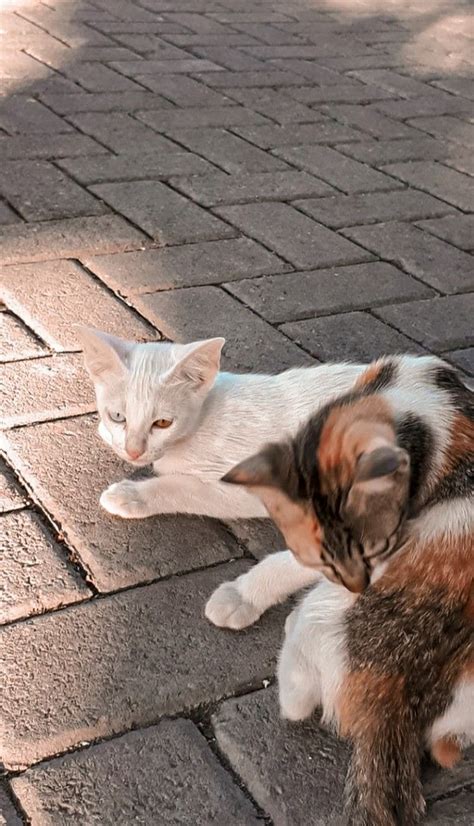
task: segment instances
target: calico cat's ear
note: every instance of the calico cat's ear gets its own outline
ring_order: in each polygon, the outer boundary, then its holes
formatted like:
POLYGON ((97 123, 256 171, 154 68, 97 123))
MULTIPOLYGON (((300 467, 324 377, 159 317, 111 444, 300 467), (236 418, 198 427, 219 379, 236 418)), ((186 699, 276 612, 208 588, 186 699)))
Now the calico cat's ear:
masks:
POLYGON ((127 371, 127 360, 134 345, 119 338, 85 325, 75 324, 74 328, 83 350, 85 365, 93 381, 101 381, 112 377, 116 378, 123 377, 127 371))
POLYGON ((224 338, 219 337, 203 341, 195 342, 185 347, 187 351, 179 361, 162 379, 168 383, 189 382, 197 388, 208 389, 212 386, 219 370, 221 352, 225 342, 224 338))
POLYGON ((404 478, 409 470, 410 462, 408 453, 403 449, 395 445, 386 444, 364 452, 358 459, 354 480, 354 484, 363 484, 367 491, 380 492, 388 490, 391 486, 404 478))
POLYGON ((222 478, 224 482, 241 485, 251 488, 260 489, 269 488, 278 489, 291 498, 295 497, 297 488, 296 474, 294 467, 294 457, 290 443, 271 443, 258 453, 246 459, 234 467, 222 478))

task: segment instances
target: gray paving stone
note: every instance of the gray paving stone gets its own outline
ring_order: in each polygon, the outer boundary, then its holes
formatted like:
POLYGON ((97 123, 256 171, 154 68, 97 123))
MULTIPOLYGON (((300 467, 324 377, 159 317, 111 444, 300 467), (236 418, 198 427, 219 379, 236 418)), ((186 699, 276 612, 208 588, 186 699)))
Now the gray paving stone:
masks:
POLYGON ((0 137, 0 155, 5 160, 41 158, 58 158, 62 157, 88 155, 86 156, 100 155, 108 151, 91 138, 85 135, 67 133, 65 134, 51 134, 45 142, 44 136, 38 135, 21 135, 0 137))
POLYGON ((469 175, 474 176, 474 157, 470 154, 466 156, 460 157, 456 151, 455 153, 456 157, 452 157, 452 155, 443 159, 443 163, 461 172, 469 175))
POLYGON ((229 291, 254 310, 272 323, 304 319, 309 317, 372 307, 394 301, 415 299, 432 295, 432 291, 414 279, 389 264, 380 262, 351 266, 280 275, 273 275, 241 280, 226 286, 229 291))
POLYGON ((107 27, 114 36, 114 40, 127 46, 135 52, 134 60, 137 53, 150 57, 154 56, 158 59, 172 59, 187 56, 188 53, 171 45, 159 37, 158 33, 169 34, 185 32, 184 28, 171 23, 163 22, 156 22, 148 28, 144 23, 138 24, 129 20, 125 22, 113 21, 107 23, 107 27))
POLYGON ((58 163, 64 169, 74 178, 83 184, 135 180, 166 179, 175 175, 202 175, 209 172, 214 172, 215 168, 202 158, 190 152, 182 151, 176 146, 176 153, 156 151, 148 153, 132 154, 108 155, 96 157, 65 158, 58 163))
POLYGON ((180 130, 203 127, 224 127, 239 126, 243 124, 265 124, 269 121, 261 115, 249 109, 236 105, 211 108, 212 107, 204 107, 163 111, 139 111, 135 115, 159 132, 169 133, 179 139, 180 130))
POLYGON ((178 106, 185 107, 209 107, 213 108, 233 104, 231 99, 192 78, 182 74, 171 74, 155 76, 150 74, 136 76, 136 80, 146 87, 164 97, 178 106))
MULTIPOLYGON (((375 108, 392 117, 403 119, 408 119, 412 118, 416 119, 427 116, 431 116, 455 114, 472 114, 474 106, 472 102, 467 99, 448 94, 430 95, 424 97, 417 97, 411 100, 378 102, 374 104, 375 108)), ((413 125, 417 125, 414 121, 413 125)))
POLYGON ((104 215, 95 217, 70 219, 34 224, 20 224, 0 228, 0 256, 3 263, 7 264, 78 256, 82 254, 93 254, 144 248, 149 241, 146 236, 130 225, 119 215, 104 215))
POLYGON ((474 310, 474 293, 469 294, 443 297, 382 308, 377 310, 377 315, 392 324, 400 330, 426 346, 437 351, 474 346, 474 333, 472 321, 474 310))
POLYGON ((116 111, 131 112, 140 109, 160 110, 172 108, 172 104, 164 98, 150 92, 137 87, 137 91, 129 92, 116 92, 69 94, 45 94, 41 97, 51 109, 61 115, 70 115, 83 112, 112 112, 116 111))
POLYGON ((392 70, 386 69, 361 69, 351 72, 350 74, 365 83, 377 86, 381 88, 394 93, 398 96, 405 98, 413 98, 438 94, 437 90, 422 82, 411 77, 404 76, 392 70))
POLYGON ((209 61, 196 58, 188 55, 183 59, 163 60, 153 59, 111 63, 111 66, 115 68, 125 75, 132 77, 141 76, 147 74, 153 75, 190 73, 213 72, 224 73, 223 68, 209 61))
MULTIPOLYGON (((229 31, 228 27, 222 25, 218 22, 198 12, 203 12, 204 7, 195 8, 197 13, 189 13, 181 11, 177 12, 166 9, 166 15, 165 19, 179 24, 193 32, 199 33, 203 32, 208 33, 213 33, 221 35, 227 35, 229 31)), ((209 6, 205 5, 205 10, 209 10, 209 6)))
MULTIPOLYGON (((361 84, 347 76, 342 75, 337 72, 320 65, 311 60, 287 57, 286 59, 273 59, 271 64, 281 69, 289 70, 301 76, 319 86, 326 87, 334 85, 351 85, 358 86, 361 84)), ((303 85, 300 80, 300 85, 303 85)))
POLYGON ((300 88, 289 88, 287 93, 300 102, 316 105, 324 105, 328 103, 354 103, 356 104, 371 103, 375 100, 383 100, 393 97, 392 93, 385 91, 374 86, 366 86, 362 84, 356 86, 352 83, 345 83, 342 81, 341 85, 335 85, 319 88, 315 86, 303 86, 300 88))
POLYGON ((223 204, 234 204, 258 201, 285 201, 300 197, 321 196, 333 193, 334 189, 324 182, 305 173, 294 170, 275 172, 268 172, 231 175, 217 172, 199 178, 195 176, 187 178, 179 177, 170 179, 171 185, 204 206, 215 206, 223 204))
POLYGON ((368 106, 354 104, 349 100, 347 105, 332 105, 323 107, 323 111, 342 124, 357 128, 371 136, 385 141, 395 139, 417 139, 415 130, 405 124, 384 115, 368 106))
POLYGON ((453 797, 447 799, 435 801, 428 806, 427 816, 425 820, 426 826, 459 826, 469 826, 472 822, 472 815, 474 808, 474 792, 471 790, 466 790, 453 797))
POLYGON ((228 225, 159 181, 141 181, 101 184, 91 187, 92 191, 116 210, 124 215, 150 235, 162 245, 217 239, 235 236, 236 232, 228 225))
POLYGON ((179 136, 179 142, 192 151, 201 155, 230 173, 265 171, 271 172, 282 169, 288 169, 288 165, 283 160, 276 158, 223 129, 215 128, 200 128, 198 129, 180 130, 175 134, 179 136))
POLYGON ((21 509, 25 506, 27 499, 26 494, 22 491, 15 478, 13 473, 3 460, 0 460, 0 514, 16 510, 21 509))
POLYGON ((0 295, 8 306, 54 350, 80 350, 73 325, 77 323, 85 323, 126 338, 144 340, 155 337, 156 333, 126 305, 116 298, 76 263, 68 260, 10 266, 0 270, 0 295), (36 290, 30 289, 33 282, 36 290))
POLYGON ((13 211, 9 205, 2 201, 0 201, 0 225, 7 225, 20 222, 19 216, 13 211))
POLYGON ((263 149, 271 149, 282 146, 297 146, 307 144, 321 143, 333 144, 342 141, 357 141, 362 138, 361 133, 349 127, 335 123, 328 119, 321 118, 320 122, 307 124, 289 124, 279 125, 275 124, 251 127, 232 128, 232 131, 263 149))
POLYGON ((358 263, 373 258, 364 251, 352 244, 348 246, 343 238, 332 231, 313 221, 289 205, 280 203, 239 205, 217 208, 217 213, 246 233, 263 243, 297 268, 306 269, 342 264, 358 263))
POLYGON ((343 231, 345 235, 383 258, 391 261, 436 289, 449 294, 472 288, 473 280, 472 257, 410 224, 390 222, 371 226, 350 228, 343 231))
POLYGON ((233 28, 246 33, 267 44, 282 45, 297 45, 303 42, 300 38, 269 24, 251 23, 234 23, 233 28))
POLYGON ((402 161, 421 160, 444 160, 454 153, 453 145, 428 137, 406 139, 365 141, 360 143, 349 143, 336 146, 338 150, 360 161, 377 167, 402 161))
POLYGON ((32 422, 65 417, 95 410, 95 401, 90 383, 84 373, 82 356, 69 354, 10 363, 2 366, 2 386, 0 390, 0 427, 10 427, 32 422))
MULTIPOLYGON (((420 348, 416 343, 371 315, 360 312, 352 312, 339 315, 334 315, 285 324, 281 328, 284 333, 300 344, 320 361, 371 361, 385 354, 409 352, 413 353, 420 352, 420 348)), ((408 304, 399 306, 410 307, 414 304, 408 304)))
POLYGON ((71 126, 52 112, 40 102, 29 97, 17 95, 4 99, 0 106, 0 127, 10 134, 47 133, 69 132, 73 131, 71 126))
POLYGON ((242 50, 250 55, 254 55, 264 60, 293 59, 300 61, 309 61, 316 60, 320 55, 319 51, 317 46, 302 43, 297 45, 243 45, 242 50))
POLYGON ((295 203, 298 207, 316 220, 332 228, 340 228, 346 226, 369 224, 393 220, 411 220, 442 215, 455 210, 444 202, 416 190, 407 189, 391 192, 374 192, 345 196, 327 197, 314 200, 310 199, 295 203))
POLYGON ((113 113, 81 113, 71 116, 70 120, 82 130, 100 141, 110 149, 119 153, 126 152, 132 153, 151 152, 177 152, 177 146, 141 122, 124 113, 115 112, 113 113))
POLYGON ((328 146, 299 146, 276 149, 275 153, 280 157, 326 181, 347 194, 380 190, 393 190, 401 187, 400 183, 393 178, 345 156, 328 146))
POLYGON ((178 46, 182 46, 183 48, 192 47, 198 45, 215 45, 222 47, 227 45, 232 47, 237 46, 241 47, 255 45, 259 42, 250 35, 242 33, 234 33, 225 35, 205 32, 197 34, 170 34, 166 36, 167 41, 171 42, 178 46))
POLYGON ((22 826, 22 821, 15 810, 6 789, 2 785, 0 788, 0 822, 1 826, 22 826))
POLYGON ((0 549, 2 561, 2 588, 0 594, 0 623, 5 623, 61 607, 87 598, 91 593, 67 559, 67 552, 50 535, 37 515, 30 511, 24 510, 20 512, 7 514, 0 517, 0 549))
POLYGON ((189 286, 197 286, 285 271, 289 267, 278 258, 251 239, 241 238, 191 244, 161 249, 145 250, 133 253, 105 255, 82 259, 87 266, 114 290, 126 296, 136 293, 144 293, 189 286))
POLYGON ((102 593, 214 564, 239 555, 238 547, 229 534, 219 523, 196 518, 177 516, 156 517, 140 521, 116 519, 98 507, 100 494, 109 485, 131 474, 130 466, 118 460, 109 448, 97 436, 97 416, 87 416, 15 429, 6 433, 7 452, 43 505, 56 521, 95 585, 102 593), (65 490, 74 492, 74 496, 64 497, 65 490))
POLYGON ((474 99, 474 94, 472 80, 470 77, 446 77, 441 79, 433 81, 433 86, 446 90, 454 94, 458 94, 470 99, 474 99))
POLYGON ((466 251, 474 251, 474 215, 454 215, 431 220, 422 221, 418 224, 422 229, 452 244, 457 247, 466 251))
POLYGON ((51 826, 71 826, 78 823, 100 823, 104 826, 129 823, 165 823, 171 826, 195 826, 207 823, 226 823, 230 826, 258 826, 261 822, 252 805, 218 761, 197 728, 188 720, 180 719, 161 723, 142 731, 135 731, 113 740, 35 767, 13 780, 12 785, 23 809, 32 822, 48 821, 51 826))
POLYGON ((208 74, 198 73, 195 78, 212 87, 230 89, 234 87, 239 88, 277 87, 298 86, 304 82, 300 76, 288 71, 284 71, 276 69, 268 69, 266 70, 233 72, 224 70, 218 73, 208 74))
POLYGON ((472 182, 468 177, 457 171, 432 161, 417 161, 407 163, 391 164, 384 167, 385 171, 411 185, 427 191, 441 199, 465 211, 474 211, 474 195, 472 182))
POLYGON ((213 716, 212 720, 218 746, 258 803, 270 816, 275 826, 307 826, 309 811, 313 826, 335 826, 342 810, 342 794, 348 757, 347 749, 341 740, 318 724, 316 719, 300 724, 285 723, 280 719, 276 691, 269 689, 226 701, 213 716))
POLYGON ((266 88, 254 89, 242 89, 232 88, 227 90, 229 98, 242 104, 281 124, 309 123, 321 120, 321 114, 308 106, 291 99, 286 95, 273 89, 266 88))
POLYGON ((8 713, 3 714, 2 753, 5 764, 13 769, 66 749, 83 741, 118 733, 155 722, 162 715, 176 714, 205 703, 214 702, 241 687, 259 684, 273 672, 281 632, 282 610, 273 612, 239 638, 213 627, 204 617, 204 602, 219 583, 234 577, 246 569, 245 563, 235 563, 121 593, 3 629, 2 654, 6 677, 3 701, 8 713), (33 669, 35 674, 34 682, 29 675, 33 669))
POLYGON ((42 344, 20 320, 11 314, 6 312, 0 312, 0 363, 21 360, 43 355, 47 354, 47 349, 42 344))
POLYGON ((91 92, 109 92, 134 91, 140 88, 129 78, 111 68, 115 65, 119 66, 121 64, 112 64, 108 66, 102 64, 81 62, 76 64, 67 64, 64 72, 84 89, 91 92))
POLYGON ((221 45, 213 45, 201 46, 193 47, 193 53, 201 57, 206 58, 233 72, 242 71, 246 72, 251 71, 264 71, 268 69, 268 64, 241 51, 237 48, 221 45))
POLYGON ((229 528, 238 541, 239 545, 244 547, 246 552, 249 553, 257 559, 261 559, 270 553, 284 549, 287 546, 285 540, 272 521, 268 519, 253 519, 251 520, 240 520, 227 523, 229 528))
POLYGON ((445 358, 465 372, 474 375, 474 345, 473 347, 452 351, 444 354, 445 358))
POLYGON ((48 161, 19 160, 3 162, 0 172, 0 185, 5 196, 24 218, 31 221, 37 221, 61 218, 66 215, 72 217, 84 215, 89 216, 102 214, 107 211, 106 206, 87 192, 48 161))

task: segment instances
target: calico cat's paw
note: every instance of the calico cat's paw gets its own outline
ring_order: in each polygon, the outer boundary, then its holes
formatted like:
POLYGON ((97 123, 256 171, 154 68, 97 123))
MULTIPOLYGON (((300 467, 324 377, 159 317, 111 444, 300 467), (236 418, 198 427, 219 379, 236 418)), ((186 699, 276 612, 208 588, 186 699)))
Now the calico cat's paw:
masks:
POLYGON ((129 480, 125 480, 113 484, 103 492, 100 498, 100 505, 110 514, 124 518, 142 518, 148 515, 146 503, 140 492, 140 487, 139 483, 129 480))
POLYGON ((217 626, 228 628, 234 630, 239 630, 251 625, 260 617, 263 611, 253 604, 244 600, 238 589, 237 585, 233 582, 228 582, 220 585, 214 592, 206 604, 205 613, 208 620, 217 626))

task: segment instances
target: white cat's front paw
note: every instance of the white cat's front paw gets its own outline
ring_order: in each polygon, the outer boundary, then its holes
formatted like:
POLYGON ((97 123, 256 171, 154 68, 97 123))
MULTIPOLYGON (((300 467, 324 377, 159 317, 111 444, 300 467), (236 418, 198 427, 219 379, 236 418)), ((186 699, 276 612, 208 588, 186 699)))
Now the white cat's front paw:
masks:
POLYGON ((124 518, 141 518, 148 515, 145 501, 140 492, 139 484, 131 480, 125 480, 113 484, 103 492, 100 498, 100 505, 110 514, 124 518))
POLYGON ((235 583, 231 582, 227 582, 220 585, 214 592, 208 601, 205 608, 205 614, 208 620, 217 626, 238 630, 242 629, 251 625, 257 621, 263 612, 263 611, 253 604, 244 600, 235 583))

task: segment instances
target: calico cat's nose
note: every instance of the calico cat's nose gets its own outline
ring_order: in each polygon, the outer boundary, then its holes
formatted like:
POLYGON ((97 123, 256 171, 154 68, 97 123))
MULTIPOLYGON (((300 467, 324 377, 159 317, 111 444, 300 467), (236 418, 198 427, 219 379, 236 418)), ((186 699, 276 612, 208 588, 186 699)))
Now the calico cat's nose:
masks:
POLYGON ((370 582, 370 575, 362 559, 358 560, 354 560, 352 565, 339 571, 344 586, 350 591, 354 593, 361 593, 366 589, 370 582))

